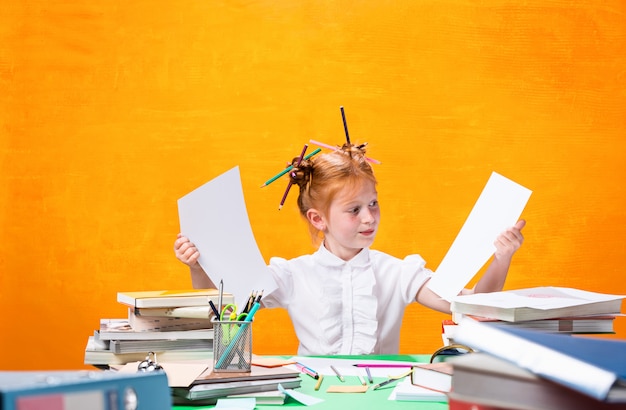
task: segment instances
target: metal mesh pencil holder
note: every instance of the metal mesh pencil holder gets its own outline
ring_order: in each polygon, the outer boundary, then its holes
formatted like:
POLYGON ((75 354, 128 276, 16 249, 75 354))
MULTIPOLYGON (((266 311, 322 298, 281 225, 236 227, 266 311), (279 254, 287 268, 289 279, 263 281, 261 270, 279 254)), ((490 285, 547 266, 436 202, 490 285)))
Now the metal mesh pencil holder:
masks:
POLYGON ((214 337, 214 372, 249 372, 251 369, 252 351, 252 321, 213 321, 214 337))

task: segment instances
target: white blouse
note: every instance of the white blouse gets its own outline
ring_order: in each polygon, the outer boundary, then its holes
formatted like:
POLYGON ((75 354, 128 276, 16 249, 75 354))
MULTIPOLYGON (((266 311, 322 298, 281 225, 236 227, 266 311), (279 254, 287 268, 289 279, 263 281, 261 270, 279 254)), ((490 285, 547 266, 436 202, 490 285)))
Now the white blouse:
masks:
POLYGON ((418 255, 411 255, 402 260, 378 251, 365 248, 351 260, 346 262, 331 253, 322 245, 316 253, 288 260, 276 257, 272 258, 269 265, 278 286, 277 290, 263 297, 265 307, 282 307, 287 309, 300 343, 298 355, 318 355, 397 354, 399 350, 400 327, 406 306, 415 300, 416 293, 432 275, 432 271, 425 268, 425 261, 418 255))

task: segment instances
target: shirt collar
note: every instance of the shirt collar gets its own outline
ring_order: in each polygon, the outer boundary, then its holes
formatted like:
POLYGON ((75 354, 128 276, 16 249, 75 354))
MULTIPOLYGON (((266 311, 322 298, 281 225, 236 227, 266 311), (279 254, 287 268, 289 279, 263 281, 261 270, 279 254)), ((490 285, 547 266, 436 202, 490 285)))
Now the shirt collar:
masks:
POLYGON ((347 264, 353 267, 367 267, 370 262, 370 257, 369 248, 364 248, 349 261, 345 261, 332 253, 328 249, 327 250, 322 242, 317 252, 313 255, 317 262, 324 266, 333 267, 340 267, 347 264))

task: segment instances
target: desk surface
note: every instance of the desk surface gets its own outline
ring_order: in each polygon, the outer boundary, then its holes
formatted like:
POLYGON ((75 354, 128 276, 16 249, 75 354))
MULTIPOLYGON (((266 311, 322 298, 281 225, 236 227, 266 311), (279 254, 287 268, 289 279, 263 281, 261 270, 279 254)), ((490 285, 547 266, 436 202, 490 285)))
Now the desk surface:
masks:
MULTIPOLYGON (((331 385, 330 382, 317 391, 314 390, 316 382, 313 378, 303 376, 301 386, 297 391, 325 400, 313 406, 315 410, 340 409, 346 409, 357 408, 366 410, 384 408, 397 409, 443 410, 448 408, 448 404, 443 402, 405 402, 389 400, 389 396, 394 388, 395 384, 377 390, 369 389, 364 393, 326 393, 326 388, 331 385)), ((425 355, 399 355, 397 356, 336 356, 342 359, 369 359, 427 362, 431 356, 425 355)), ((257 405, 257 408, 276 409, 283 407, 305 407, 305 406, 289 398, 283 406, 269 405, 257 405)), ((202 409, 211 409, 215 406, 174 406, 173 409, 179 410, 202 409)), ((346 378, 346 384, 359 385, 358 378, 346 378)), ((384 382, 384 378, 374 377, 374 383, 384 382)))

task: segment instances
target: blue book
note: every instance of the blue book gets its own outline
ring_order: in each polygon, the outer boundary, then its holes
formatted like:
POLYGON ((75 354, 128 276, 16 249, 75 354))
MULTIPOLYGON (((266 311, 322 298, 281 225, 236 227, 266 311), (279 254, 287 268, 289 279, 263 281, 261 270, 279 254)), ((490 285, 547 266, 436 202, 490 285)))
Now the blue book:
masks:
POLYGON ((513 327, 501 327, 468 319, 464 319, 460 324, 455 335, 455 341, 512 363, 537 375, 578 391, 601 401, 626 403, 626 341, 546 333, 538 331, 513 327))

